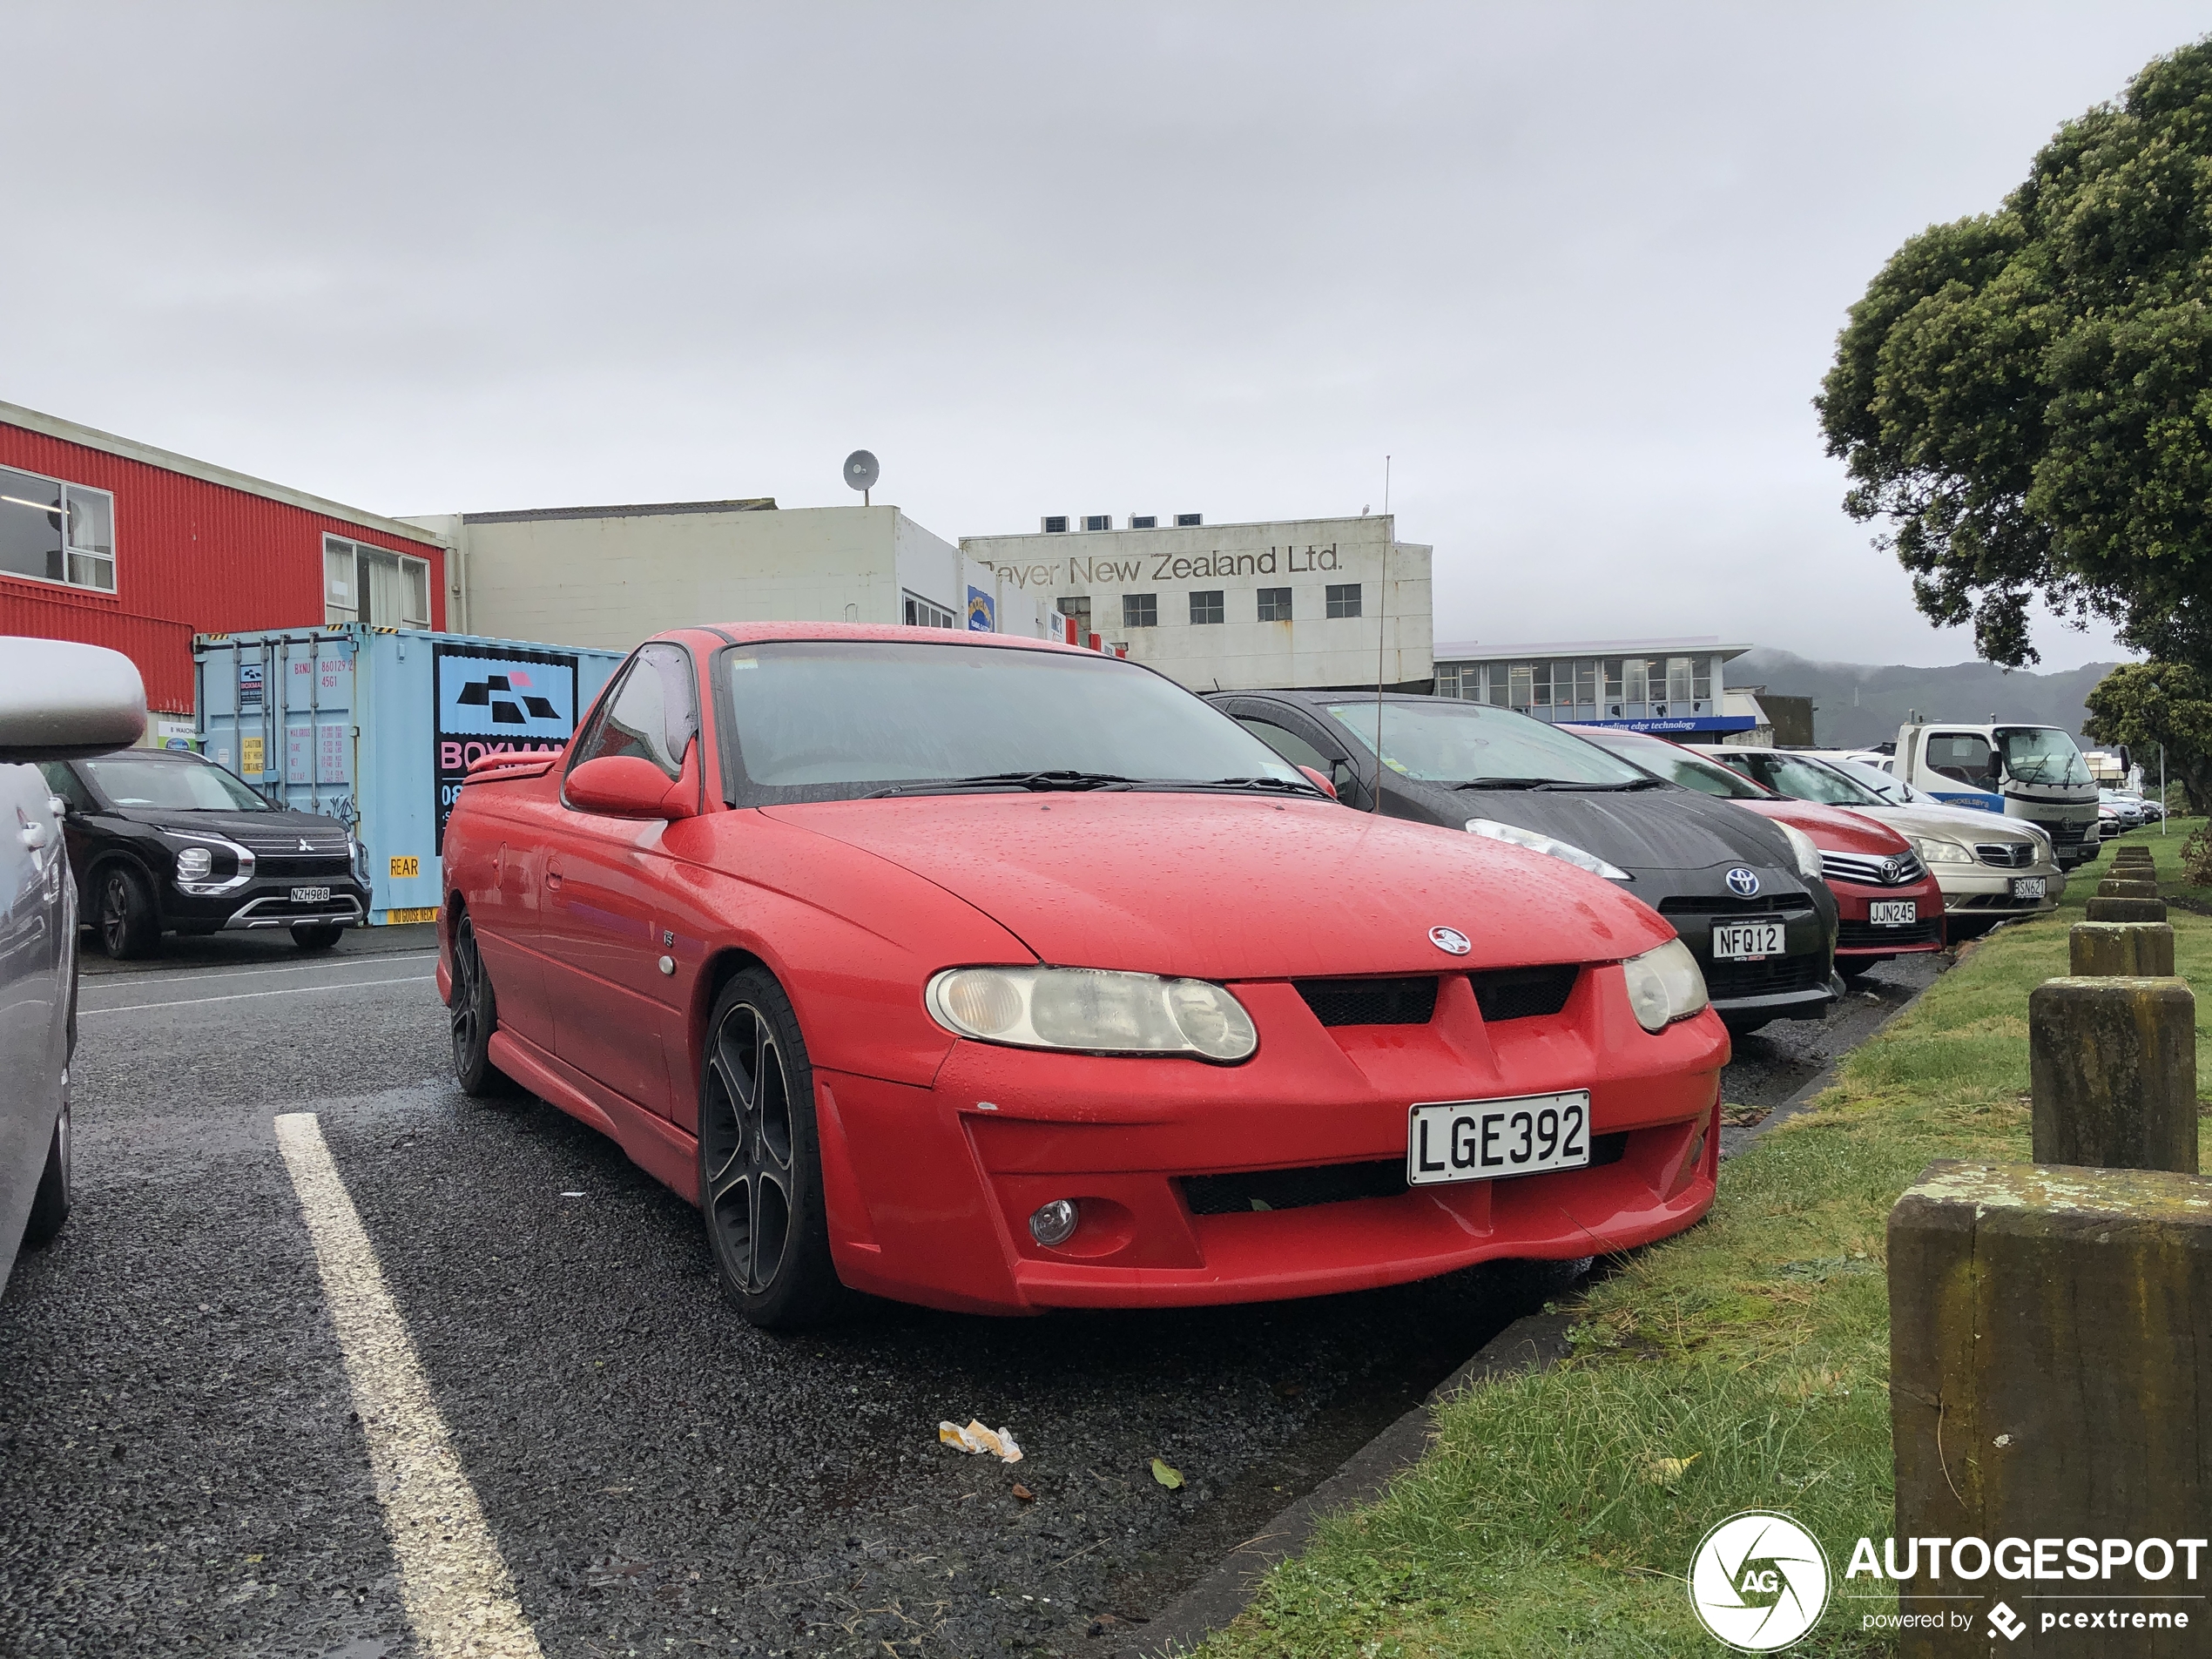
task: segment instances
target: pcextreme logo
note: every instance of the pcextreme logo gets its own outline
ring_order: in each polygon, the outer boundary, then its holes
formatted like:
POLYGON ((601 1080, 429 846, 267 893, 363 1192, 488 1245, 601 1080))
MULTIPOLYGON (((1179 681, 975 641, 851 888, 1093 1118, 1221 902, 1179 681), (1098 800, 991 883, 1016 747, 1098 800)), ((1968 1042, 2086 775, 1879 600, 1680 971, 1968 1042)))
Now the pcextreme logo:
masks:
POLYGON ((1693 1557, 1689 1582, 1691 1606, 1712 1636, 1738 1651, 1764 1653, 1787 1647, 1804 1635, 1820 1618, 1830 1596, 1830 1570, 1824 1552, 1811 1534, 1786 1515, 1751 1510, 1730 1517, 1708 1532, 1693 1557))

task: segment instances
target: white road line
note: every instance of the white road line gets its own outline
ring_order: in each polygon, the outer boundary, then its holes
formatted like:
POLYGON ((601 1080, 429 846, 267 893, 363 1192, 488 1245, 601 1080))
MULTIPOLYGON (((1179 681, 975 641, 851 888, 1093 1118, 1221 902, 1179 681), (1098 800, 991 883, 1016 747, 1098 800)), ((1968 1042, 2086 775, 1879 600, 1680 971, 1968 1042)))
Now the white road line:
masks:
POLYGON ((400 1576, 402 1596, 419 1649, 428 1659, 539 1659, 541 1649, 515 1594, 512 1580, 455 1452, 400 1313, 387 1291, 375 1255, 324 1142, 314 1112, 276 1116, 273 1127, 308 1227, 369 1455, 374 1483, 400 1576))
POLYGON ((99 1008, 78 1007, 79 1018, 116 1013, 200 1006, 209 1003, 327 991, 348 991, 372 986, 434 982, 435 974, 417 974, 380 980, 341 981, 330 984, 223 995, 200 998, 187 998, 165 1001, 99 1008))
POLYGON ((434 957, 439 953, 434 950, 366 954, 356 957, 313 959, 271 967, 237 968, 209 968, 195 973, 145 976, 128 970, 96 972, 84 978, 86 988, 101 987, 111 981, 132 987, 159 984, 208 981, 229 978, 358 967, 383 966, 395 962, 434 957))

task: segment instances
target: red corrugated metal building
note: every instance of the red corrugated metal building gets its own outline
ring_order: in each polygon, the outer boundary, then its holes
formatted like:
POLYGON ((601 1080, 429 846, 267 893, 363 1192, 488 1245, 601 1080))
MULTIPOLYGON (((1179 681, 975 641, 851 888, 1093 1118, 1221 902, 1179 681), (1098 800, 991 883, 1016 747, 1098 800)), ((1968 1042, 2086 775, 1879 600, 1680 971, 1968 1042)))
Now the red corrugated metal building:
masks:
POLYGON ((193 634, 320 625, 330 621, 362 621, 382 626, 443 628, 446 618, 446 545, 429 531, 0 401, 0 633, 71 639, 122 650, 140 667, 151 709, 185 716, 193 710, 193 634))

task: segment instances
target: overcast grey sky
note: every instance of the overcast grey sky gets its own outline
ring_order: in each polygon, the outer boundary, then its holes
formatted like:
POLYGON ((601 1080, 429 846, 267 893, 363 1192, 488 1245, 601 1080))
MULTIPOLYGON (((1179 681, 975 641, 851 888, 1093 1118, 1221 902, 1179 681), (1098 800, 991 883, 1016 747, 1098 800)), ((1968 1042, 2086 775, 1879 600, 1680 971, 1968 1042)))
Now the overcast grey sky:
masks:
MULTIPOLYGON (((1034 529, 1039 513, 1200 510, 1218 522, 1381 509, 1386 452, 1401 538, 1434 544, 1438 637, 1498 640, 1710 632, 1835 659, 1938 663, 1973 655, 1912 610, 1904 574, 1847 519, 1809 406, 1846 307, 1905 235, 1996 204, 2053 129, 2208 26, 2202 8, 2168 3, 1743 5, 466 5, 102 6, 9 7, 10 204, 0 273, 0 397, 388 513, 772 494, 786 507, 846 502, 838 463, 858 445, 882 458, 884 496, 942 536, 1034 529)), ((2109 638, 2047 627, 2040 635, 2050 668, 2114 654, 2109 638)))

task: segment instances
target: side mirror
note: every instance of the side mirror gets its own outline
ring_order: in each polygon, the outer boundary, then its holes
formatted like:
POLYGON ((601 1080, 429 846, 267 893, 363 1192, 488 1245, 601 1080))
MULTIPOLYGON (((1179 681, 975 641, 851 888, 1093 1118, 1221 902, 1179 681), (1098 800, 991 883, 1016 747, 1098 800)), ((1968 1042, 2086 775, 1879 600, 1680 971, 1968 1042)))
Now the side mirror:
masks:
POLYGON ((1338 799, 1338 792, 1334 784, 1328 776, 1310 766, 1300 765, 1298 769, 1305 777, 1332 799, 1338 799))
POLYGON ((655 765, 635 756, 603 756, 583 763, 567 775, 563 791, 569 804, 581 810, 623 818, 670 819, 690 817, 696 814, 697 781, 688 766, 685 776, 672 782, 655 765))
POLYGON ((145 733, 146 717, 143 683, 136 665, 124 654, 101 647, 46 638, 0 637, 0 763, 26 763, 93 756, 134 745, 145 733))
POLYGON ((1332 792, 1340 796, 1345 790, 1356 786, 1359 781, 1358 773, 1350 762, 1340 759, 1332 762, 1329 774, 1332 792))

